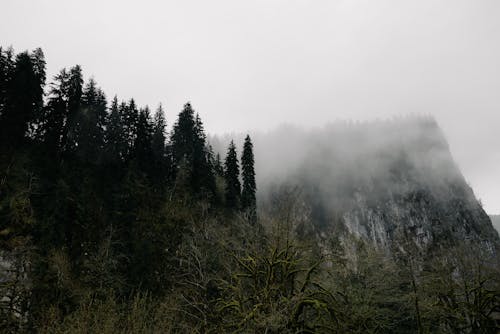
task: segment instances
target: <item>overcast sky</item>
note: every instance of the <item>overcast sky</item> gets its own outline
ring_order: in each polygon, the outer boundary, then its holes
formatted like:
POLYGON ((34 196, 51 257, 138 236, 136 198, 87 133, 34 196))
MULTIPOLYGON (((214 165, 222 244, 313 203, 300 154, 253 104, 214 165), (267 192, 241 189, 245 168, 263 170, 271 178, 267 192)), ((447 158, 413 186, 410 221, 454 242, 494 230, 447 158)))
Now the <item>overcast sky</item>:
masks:
POLYGON ((413 113, 434 114, 448 138, 452 152, 462 171, 489 213, 500 213, 500 0, 344 0, 221 0, 137 1, 0 0, 0 46, 12 45, 18 51, 42 47, 47 58, 49 78, 63 67, 81 64, 87 77, 93 76, 110 97, 133 98, 141 105, 148 104, 153 107, 162 101, 171 123, 185 101, 190 101, 201 115, 207 130, 212 133, 270 129, 283 122, 313 127, 338 119, 364 120, 413 113))

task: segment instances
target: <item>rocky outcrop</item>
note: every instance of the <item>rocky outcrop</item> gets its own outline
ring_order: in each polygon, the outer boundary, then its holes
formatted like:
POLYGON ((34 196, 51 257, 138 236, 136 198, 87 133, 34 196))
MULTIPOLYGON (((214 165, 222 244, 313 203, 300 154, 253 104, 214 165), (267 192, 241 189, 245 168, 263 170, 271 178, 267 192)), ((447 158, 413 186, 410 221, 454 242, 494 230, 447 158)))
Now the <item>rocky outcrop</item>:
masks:
POLYGON ((311 208, 311 220, 320 235, 328 235, 328 231, 339 232, 369 241, 378 247, 388 251, 403 243, 412 242, 424 253, 444 247, 450 247, 462 242, 474 242, 495 255, 500 252, 500 239, 492 224, 453 159, 446 140, 438 125, 431 117, 411 117, 387 122, 378 122, 358 124, 339 124, 328 126, 321 130, 306 132, 290 129, 287 134, 290 141, 280 141, 257 138, 256 144, 257 174, 261 176, 260 190, 264 197, 272 179, 302 187, 305 200, 311 208), (267 155, 272 152, 294 152, 291 162, 283 158, 278 161, 267 155), (269 159, 274 163, 270 166, 265 159, 269 159))

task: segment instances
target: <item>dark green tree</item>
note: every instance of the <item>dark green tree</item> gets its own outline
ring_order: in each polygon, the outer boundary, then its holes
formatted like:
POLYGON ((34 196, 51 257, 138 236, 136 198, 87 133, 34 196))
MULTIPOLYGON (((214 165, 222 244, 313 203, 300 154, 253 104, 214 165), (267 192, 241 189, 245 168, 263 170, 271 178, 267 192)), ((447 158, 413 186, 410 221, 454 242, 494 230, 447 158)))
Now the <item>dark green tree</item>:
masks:
POLYGON ((5 50, 0 47, 0 125, 3 124, 3 116, 6 112, 8 104, 8 100, 9 86, 11 82, 14 68, 14 52, 12 48, 5 50))
POLYGON ((196 114, 195 119, 195 129, 192 175, 192 187, 195 192, 199 192, 203 197, 208 196, 213 196, 215 193, 215 179, 213 163, 213 152, 211 146, 207 144, 206 136, 204 130, 203 124, 199 115, 200 114, 196 114))
POLYGON ((171 138, 172 144, 172 152, 174 161, 176 166, 179 166, 183 160, 190 162, 192 161, 194 152, 194 147, 196 135, 195 130, 195 124, 194 111, 192 108, 190 103, 186 103, 177 120, 173 127, 173 130, 171 138))
POLYGON ((5 94, 0 121, 0 132, 2 136, 1 142, 15 147, 20 144, 29 133, 41 113, 43 105, 43 91, 45 83, 45 62, 42 50, 38 49, 32 53, 24 52, 17 55, 11 73, 10 72, 9 56, 3 57, 2 61, 4 85, 5 94))
POLYGON ((69 78, 69 74, 64 68, 54 77, 54 81, 51 85, 48 102, 44 109, 44 116, 40 124, 42 132, 43 141, 50 159, 52 159, 61 153, 63 146, 63 139, 67 123, 67 91, 66 89, 69 78))
POLYGON ((254 164, 253 144, 249 135, 247 135, 245 139, 242 156, 241 158, 242 176, 243 183, 242 187, 241 202, 242 210, 246 211, 249 215, 252 220, 255 220, 256 216, 256 186, 254 164))
POLYGON ((80 133, 79 114, 82 100, 83 88, 83 77, 81 67, 77 65, 68 70, 67 79, 62 82, 62 87, 60 87, 64 95, 64 98, 66 102, 66 123, 63 131, 62 144, 63 154, 68 158, 73 155, 77 147, 80 133))
POLYGON ((200 117, 195 115, 190 103, 186 103, 182 112, 179 115, 178 119, 174 125, 171 139, 172 155, 174 164, 178 170, 181 165, 185 169, 182 174, 184 175, 188 174, 188 182, 191 189, 191 193, 200 196, 213 195, 215 192, 215 179, 209 155, 209 151, 206 142, 206 137, 200 117))
POLYGON ((132 98, 127 105, 125 102, 120 105, 120 112, 122 116, 125 140, 127 144, 125 155, 127 160, 132 158, 134 147, 135 142, 137 135, 137 128, 139 113, 135 102, 132 98))
POLYGON ((153 123, 152 146, 152 175, 155 182, 160 188, 164 188, 168 179, 168 175, 170 172, 170 166, 167 155, 166 138, 166 123, 162 105, 160 104, 154 115, 153 123))
POLYGON ((152 147, 153 125, 151 119, 149 108, 145 107, 140 110, 138 117, 136 128, 136 134, 134 142, 134 158, 141 171, 146 172, 150 170, 150 165, 153 156, 152 147))
POLYGON ((235 146, 233 141, 231 141, 228 149, 225 161, 225 170, 226 190, 225 192, 226 206, 231 209, 237 209, 240 207, 241 193, 241 186, 239 178, 239 165, 235 146))
POLYGON ((101 159, 100 155, 104 146, 104 134, 106 122, 106 104, 107 104, 105 96, 101 89, 98 88, 94 79, 90 79, 83 91, 81 109, 78 114, 78 122, 80 129, 77 151, 79 159, 87 163, 96 163, 101 159))
POLYGON ((122 115, 120 111, 119 103, 116 95, 112 100, 109 114, 107 118, 105 134, 105 161, 113 165, 119 165, 123 160, 126 152, 127 146, 125 135, 124 123, 122 115))

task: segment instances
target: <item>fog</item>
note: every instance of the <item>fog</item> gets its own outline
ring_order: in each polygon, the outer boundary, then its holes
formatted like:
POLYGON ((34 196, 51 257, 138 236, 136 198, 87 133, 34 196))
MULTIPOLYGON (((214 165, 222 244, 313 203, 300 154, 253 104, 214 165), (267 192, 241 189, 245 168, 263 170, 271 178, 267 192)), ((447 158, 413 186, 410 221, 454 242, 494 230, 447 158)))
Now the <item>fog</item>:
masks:
MULTIPOLYGON (((343 201, 351 202, 357 191, 366 196, 371 196, 377 201, 400 194, 405 196, 412 192, 429 190, 438 198, 449 198, 450 193, 465 186, 465 181, 450 152, 445 136, 433 117, 412 115, 383 121, 351 122, 338 121, 324 126, 307 130, 291 125, 284 125, 273 131, 251 133, 254 143, 257 183, 260 199, 265 198, 281 184, 297 185, 320 199, 329 206, 343 201)), ((215 151, 223 156, 230 140, 234 140, 240 147, 244 137, 243 133, 220 136, 211 136, 209 140, 215 151)), ((343 212, 345 203, 338 203, 343 212)))
MULTIPOLYGON (((213 134, 272 131, 284 123, 295 129, 293 136, 284 125, 274 135, 281 134, 291 141, 301 141, 304 135, 337 120, 369 121, 414 113, 432 115, 438 122, 448 140, 453 157, 489 213, 500 213, 500 155, 498 133, 500 118, 500 2, 493 0, 432 0, 410 1, 388 0, 375 1, 365 0, 248 0, 125 1, 1 0, 0 45, 13 45, 17 51, 42 47, 47 59, 49 79, 62 67, 81 64, 87 76, 93 76, 107 93, 123 99, 134 97, 139 105, 164 103, 170 125, 185 102, 190 101, 203 119, 207 130, 213 134)), ((262 147, 256 137, 255 145, 261 159, 270 157, 269 172, 282 166, 277 163, 289 151, 271 151, 272 146, 262 147)), ((292 164, 303 159, 300 155, 288 161, 292 164)))

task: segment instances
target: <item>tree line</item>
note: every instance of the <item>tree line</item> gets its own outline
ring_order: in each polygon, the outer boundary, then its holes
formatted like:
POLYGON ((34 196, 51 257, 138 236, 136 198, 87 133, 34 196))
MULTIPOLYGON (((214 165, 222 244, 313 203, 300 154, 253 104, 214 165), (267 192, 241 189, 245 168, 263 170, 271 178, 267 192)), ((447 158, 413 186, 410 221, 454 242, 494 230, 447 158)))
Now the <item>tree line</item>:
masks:
POLYGON ((241 172, 236 146, 231 141, 224 163, 213 151, 207 140, 202 121, 189 102, 185 104, 170 132, 166 132, 166 119, 161 105, 152 113, 148 106, 139 108, 134 100, 120 101, 116 96, 108 103, 106 95, 93 78, 84 83, 82 68, 78 65, 60 71, 46 88, 45 59, 41 49, 15 54, 12 48, 0 49, 0 147, 2 174, 0 189, 0 228, 3 256, 17 252, 23 253, 8 260, 11 266, 31 266, 15 270, 29 272, 30 287, 23 299, 11 296, 9 316, 27 314, 33 319, 55 303, 62 315, 71 310, 71 291, 60 291, 57 282, 58 269, 54 272, 51 263, 53 256, 63 258, 68 266, 67 275, 78 278, 79 283, 101 289, 112 289, 124 296, 136 291, 164 291, 170 284, 175 251, 188 227, 190 216, 199 214, 195 207, 201 206, 203 214, 215 214, 223 216, 241 215, 256 223, 256 191, 253 148, 250 136, 246 137, 241 158, 241 172), (102 258, 104 247, 110 263, 95 264, 102 258))

